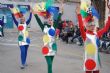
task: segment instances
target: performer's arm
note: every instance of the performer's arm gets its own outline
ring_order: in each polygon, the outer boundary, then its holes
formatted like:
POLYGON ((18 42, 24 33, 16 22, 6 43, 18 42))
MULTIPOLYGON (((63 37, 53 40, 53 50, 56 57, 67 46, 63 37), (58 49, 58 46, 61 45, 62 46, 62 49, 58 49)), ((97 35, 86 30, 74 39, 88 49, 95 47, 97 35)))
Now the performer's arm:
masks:
POLYGON ((12 19, 13 17, 14 22, 18 28, 18 22, 15 17, 13 13, 12 15, 12 19))
POLYGON ((110 16, 108 16, 108 19, 105 26, 103 27, 105 28, 103 28, 97 32, 98 37, 101 37, 104 33, 108 31, 110 27, 110 16))
POLYGON ((29 24, 32 18, 32 13, 30 13, 30 15, 27 21, 26 22, 27 26, 29 24))
POLYGON ((43 32, 44 28, 44 25, 37 14, 34 14, 35 17, 39 25, 43 32))
POLYGON ((81 34, 81 35, 84 41, 86 40, 86 34, 85 29, 83 25, 82 17, 81 14, 77 14, 78 18, 79 26, 81 34))

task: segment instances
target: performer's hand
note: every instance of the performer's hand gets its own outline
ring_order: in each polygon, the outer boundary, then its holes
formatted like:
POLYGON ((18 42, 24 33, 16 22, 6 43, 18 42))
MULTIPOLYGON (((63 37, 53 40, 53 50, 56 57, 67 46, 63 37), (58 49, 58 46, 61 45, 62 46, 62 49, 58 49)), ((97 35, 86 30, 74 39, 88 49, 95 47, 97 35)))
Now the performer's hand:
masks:
POLYGON ((60 13, 63 13, 64 9, 64 2, 63 4, 64 0, 59 0, 59 1, 61 5, 59 8, 60 8, 60 13))
POLYGON ((13 11, 11 7, 8 7, 12 13, 13 13, 13 11))
POLYGON ((80 8, 79 4, 76 8, 76 13, 79 14, 80 14, 80 8))
POLYGON ((107 4, 107 6, 109 10, 109 15, 110 13, 110 1, 109 0, 105 0, 107 4))
POLYGON ((34 10, 30 7, 30 12, 34 14, 35 14, 34 10))
POLYGON ((30 12, 33 12, 33 10, 30 6, 30 12))

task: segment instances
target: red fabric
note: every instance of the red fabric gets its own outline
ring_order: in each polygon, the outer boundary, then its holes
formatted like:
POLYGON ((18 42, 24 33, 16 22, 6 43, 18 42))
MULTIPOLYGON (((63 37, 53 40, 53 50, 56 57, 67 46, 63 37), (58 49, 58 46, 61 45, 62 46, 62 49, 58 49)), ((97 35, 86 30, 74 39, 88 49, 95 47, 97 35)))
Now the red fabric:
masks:
POLYGON ((99 70, 95 71, 92 72, 94 73, 99 73, 99 70))
POLYGON ((42 48, 42 52, 44 56, 45 55, 49 53, 49 51, 48 47, 45 46, 42 48))
POLYGON ((93 20, 93 19, 92 15, 90 15, 83 20, 86 22, 92 22, 93 20))
POLYGON ((94 60, 90 59, 88 59, 85 63, 85 67, 89 70, 93 70, 96 66, 96 64, 94 60))
POLYGON ((17 18, 19 18, 23 17, 23 14, 19 13, 17 13, 13 15, 17 18))
POLYGON ((93 35, 95 35, 93 31, 91 31, 87 30, 86 33, 93 35))
POLYGON ((36 12, 41 16, 46 16, 47 12, 36 12))
MULTIPOLYGON (((84 41, 86 40, 86 33, 84 29, 82 18, 83 17, 79 14, 77 15, 78 17, 79 24, 81 35, 84 41)), ((110 17, 108 17, 108 20, 105 26, 105 27, 98 31, 97 32, 97 36, 100 38, 103 34, 109 30, 110 26, 110 17)), ((87 30, 87 32, 88 32, 88 31, 87 30)), ((90 33, 90 32, 89 31, 89 33, 90 33)))
POLYGON ((50 14, 47 12, 37 12, 38 15, 48 18, 50 17, 50 14))
POLYGON ((84 73, 99 73, 99 70, 95 71, 87 71, 84 73))
POLYGON ((65 28, 67 24, 66 21, 64 21, 63 26, 63 28, 65 28))
POLYGON ((79 25, 80 29, 81 35, 84 41, 86 40, 86 32, 85 32, 83 23, 81 14, 76 15, 78 16, 79 25))
POLYGON ((25 28, 21 25, 19 27, 18 25, 18 30, 21 31, 25 28))
POLYGON ((56 35, 59 35, 60 34, 60 30, 58 29, 56 29, 56 35))
POLYGON ((84 73, 92 73, 92 71, 87 71, 84 73))
POLYGON ((110 26, 110 17, 109 15, 108 20, 104 28, 103 28, 98 31, 97 32, 97 36, 100 38, 103 34, 109 30, 110 26))

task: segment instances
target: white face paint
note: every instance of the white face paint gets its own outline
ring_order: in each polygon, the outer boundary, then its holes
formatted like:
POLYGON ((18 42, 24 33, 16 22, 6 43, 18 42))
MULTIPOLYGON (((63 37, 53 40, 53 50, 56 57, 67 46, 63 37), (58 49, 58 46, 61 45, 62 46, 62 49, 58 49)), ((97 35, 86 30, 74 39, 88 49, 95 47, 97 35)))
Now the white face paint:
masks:
POLYGON ((48 24, 52 26, 53 26, 53 16, 51 14, 51 16, 48 20, 48 24))

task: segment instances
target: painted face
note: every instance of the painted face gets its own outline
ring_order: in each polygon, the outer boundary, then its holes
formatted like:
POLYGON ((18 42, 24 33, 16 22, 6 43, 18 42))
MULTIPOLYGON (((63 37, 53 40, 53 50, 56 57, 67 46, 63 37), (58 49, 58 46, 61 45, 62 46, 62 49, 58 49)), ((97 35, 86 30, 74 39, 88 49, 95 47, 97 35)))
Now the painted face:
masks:
POLYGON ((51 18, 48 18, 48 24, 52 26, 53 26, 53 16, 49 17, 51 18))
POLYGON ((73 22, 71 20, 69 23, 70 28, 71 27, 73 27, 73 22))
POLYGON ((91 23, 86 24, 86 29, 92 31, 96 30, 95 29, 95 24, 93 22, 91 23))
POLYGON ((25 18, 23 17, 20 19, 21 23, 25 23, 25 18))

